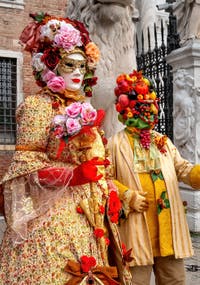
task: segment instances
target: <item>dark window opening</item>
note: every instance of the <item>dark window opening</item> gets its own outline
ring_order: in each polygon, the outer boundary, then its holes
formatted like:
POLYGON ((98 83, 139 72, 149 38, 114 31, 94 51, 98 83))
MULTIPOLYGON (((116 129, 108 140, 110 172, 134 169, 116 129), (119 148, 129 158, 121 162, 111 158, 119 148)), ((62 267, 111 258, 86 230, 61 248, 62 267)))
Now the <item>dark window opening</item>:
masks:
POLYGON ((15 116, 17 96, 17 58, 10 58, 0 57, 0 145, 12 145, 16 143, 16 121, 15 116))

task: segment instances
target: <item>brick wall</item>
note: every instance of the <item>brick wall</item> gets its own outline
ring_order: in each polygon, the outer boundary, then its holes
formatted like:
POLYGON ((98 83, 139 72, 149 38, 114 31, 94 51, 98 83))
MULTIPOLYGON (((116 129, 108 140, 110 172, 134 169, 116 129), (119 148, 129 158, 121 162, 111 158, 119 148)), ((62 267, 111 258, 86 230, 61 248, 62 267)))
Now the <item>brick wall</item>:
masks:
MULTIPOLYGON (((16 9, 0 7, 0 50, 7 50, 18 51, 16 52, 22 51, 22 47, 19 43, 19 37, 23 29, 31 20, 28 13, 33 13, 42 11, 51 14, 59 16, 64 16, 65 14, 67 4, 67 0, 33 0, 35 1, 29 0, 28 1, 24 0, 25 5, 23 9, 16 9)), ((26 52, 24 53, 23 68, 23 93, 25 97, 29 94, 34 94, 38 89, 36 84, 32 75, 32 70, 30 64, 30 55, 26 52)), ((0 181, 9 165, 14 151, 0 150, 0 181)))

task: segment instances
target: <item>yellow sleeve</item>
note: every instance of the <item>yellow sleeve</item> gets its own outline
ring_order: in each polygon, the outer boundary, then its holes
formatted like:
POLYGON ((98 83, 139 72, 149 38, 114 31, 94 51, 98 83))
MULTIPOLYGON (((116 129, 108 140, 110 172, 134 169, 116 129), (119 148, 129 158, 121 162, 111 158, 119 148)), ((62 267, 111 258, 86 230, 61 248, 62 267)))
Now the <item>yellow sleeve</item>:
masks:
POLYGON ((123 184, 121 183, 117 180, 113 180, 114 183, 118 190, 118 192, 120 200, 123 200, 124 194, 129 188, 123 184))
POLYGON ((191 186, 195 189, 200 189, 200 164, 196 164, 198 165, 195 165, 192 169, 190 173, 190 180, 191 186))
POLYGON ((136 195, 136 193, 137 192, 133 191, 123 184, 118 181, 119 180, 115 180, 113 181, 115 185, 118 189, 118 191, 119 197, 122 203, 123 207, 123 211, 126 218, 127 218, 130 212, 132 212, 132 210, 130 206, 132 200, 135 199, 136 195))

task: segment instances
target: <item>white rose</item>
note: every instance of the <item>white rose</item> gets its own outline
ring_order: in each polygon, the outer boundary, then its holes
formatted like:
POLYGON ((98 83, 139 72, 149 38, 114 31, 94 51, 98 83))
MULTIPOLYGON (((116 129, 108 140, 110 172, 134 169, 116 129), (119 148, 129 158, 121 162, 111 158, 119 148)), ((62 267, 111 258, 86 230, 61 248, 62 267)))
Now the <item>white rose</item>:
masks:
POLYGON ((32 65, 36 71, 41 71, 45 69, 46 68, 45 64, 41 61, 41 56, 42 58, 43 53, 35 53, 37 54, 33 55, 32 60, 32 65))

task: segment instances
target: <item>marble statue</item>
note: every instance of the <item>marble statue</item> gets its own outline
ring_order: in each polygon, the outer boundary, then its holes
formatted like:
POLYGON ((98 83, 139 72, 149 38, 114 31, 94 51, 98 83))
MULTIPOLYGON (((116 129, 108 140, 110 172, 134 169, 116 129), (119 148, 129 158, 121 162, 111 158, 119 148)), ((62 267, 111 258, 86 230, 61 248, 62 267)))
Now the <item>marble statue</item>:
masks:
POLYGON ((200 12, 200 0, 178 0, 172 4, 173 6, 173 11, 177 18, 177 25, 178 31, 180 35, 180 44, 182 45, 186 45, 187 41, 192 39, 199 38, 200 38, 200 16, 199 18, 200 12))
POLYGON ((105 109, 106 113, 104 124, 104 128, 106 137, 109 137, 124 127, 118 120, 114 105, 115 97, 114 93, 115 79, 120 73, 127 72, 131 72, 136 67, 135 50, 135 25, 132 19, 137 17, 137 13, 134 0, 100 0, 96 1, 92 0, 68 0, 66 15, 70 17, 81 21, 86 25, 90 33, 91 39, 97 43, 100 48, 101 54, 101 59, 97 69, 98 83, 94 90, 94 95, 91 102, 95 108, 101 108, 105 109))

